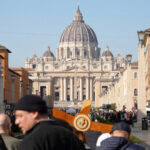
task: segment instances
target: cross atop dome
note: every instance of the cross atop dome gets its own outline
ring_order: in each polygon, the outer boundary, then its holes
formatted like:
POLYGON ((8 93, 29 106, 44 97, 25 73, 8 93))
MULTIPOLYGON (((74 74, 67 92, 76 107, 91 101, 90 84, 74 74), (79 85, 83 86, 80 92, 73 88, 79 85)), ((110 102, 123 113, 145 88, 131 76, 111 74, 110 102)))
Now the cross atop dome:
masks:
POLYGON ((109 51, 109 46, 107 44, 106 49, 105 51, 109 51))
POLYGON ((80 8, 78 4, 77 10, 75 14, 73 22, 84 22, 82 14, 80 10, 80 8))
POLYGON ((50 51, 50 46, 48 46, 47 51, 50 51))

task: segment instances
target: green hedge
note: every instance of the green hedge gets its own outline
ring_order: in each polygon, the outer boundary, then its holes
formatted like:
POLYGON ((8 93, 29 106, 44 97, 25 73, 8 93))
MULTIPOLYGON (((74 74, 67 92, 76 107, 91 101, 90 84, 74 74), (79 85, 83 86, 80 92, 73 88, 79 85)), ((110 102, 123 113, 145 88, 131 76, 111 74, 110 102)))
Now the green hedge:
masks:
POLYGON ((143 141, 139 139, 132 135, 130 137, 130 142, 133 143, 143 143, 143 141))

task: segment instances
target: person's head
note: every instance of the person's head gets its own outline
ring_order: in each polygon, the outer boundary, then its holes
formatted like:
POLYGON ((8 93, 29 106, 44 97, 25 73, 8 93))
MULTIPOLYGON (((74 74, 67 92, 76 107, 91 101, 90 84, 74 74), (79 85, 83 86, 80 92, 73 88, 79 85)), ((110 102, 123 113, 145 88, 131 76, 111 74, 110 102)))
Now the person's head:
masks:
POLYGON ((11 130, 11 121, 8 115, 4 114, 0 114, 0 133, 6 133, 10 134, 11 130))
POLYGON ((47 110, 46 102, 39 96, 33 95, 27 95, 23 97, 16 103, 15 108, 15 115, 16 117, 15 124, 17 124, 24 134, 30 129, 37 123, 44 119, 46 119, 48 117, 47 110))
POLYGON ((127 123, 123 122, 121 122, 114 124, 114 125, 112 129, 111 134, 112 136, 123 137, 127 139, 128 141, 130 136, 131 130, 131 129, 129 125, 127 123))

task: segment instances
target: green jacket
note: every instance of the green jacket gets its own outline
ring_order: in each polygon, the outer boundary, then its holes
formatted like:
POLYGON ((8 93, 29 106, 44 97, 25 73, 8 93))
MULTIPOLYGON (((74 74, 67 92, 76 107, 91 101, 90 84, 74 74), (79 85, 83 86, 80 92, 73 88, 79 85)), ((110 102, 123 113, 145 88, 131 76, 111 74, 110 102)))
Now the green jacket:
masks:
POLYGON ((9 134, 3 133, 5 134, 0 134, 8 150, 18 150, 19 148, 20 140, 9 135, 9 134))

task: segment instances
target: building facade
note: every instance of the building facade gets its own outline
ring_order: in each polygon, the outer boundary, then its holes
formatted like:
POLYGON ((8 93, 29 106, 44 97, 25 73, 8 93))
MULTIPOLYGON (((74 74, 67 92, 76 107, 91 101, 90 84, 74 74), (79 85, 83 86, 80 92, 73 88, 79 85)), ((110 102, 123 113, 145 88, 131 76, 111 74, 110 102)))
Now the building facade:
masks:
POLYGON ((108 46, 107 46, 105 50, 101 56, 101 50, 98 45, 98 41, 95 33, 92 28, 88 25, 84 23, 83 16, 78 6, 73 21, 70 25, 66 27, 62 34, 60 38, 59 45, 56 56, 56 58, 51 51, 49 46, 43 55, 39 59, 35 54, 31 58, 27 58, 25 62, 25 68, 29 68, 30 78, 33 82, 33 94, 37 94, 42 96, 46 100, 48 104, 54 105, 56 107, 67 107, 71 106, 76 107, 80 107, 83 100, 86 99, 91 99, 93 102, 93 107, 98 100, 99 102, 99 97, 102 92, 108 89, 109 85, 113 83, 113 78, 118 72, 120 67, 126 68, 126 60, 119 55, 115 56, 114 57, 108 46))
POLYGON ((28 71, 22 68, 10 68, 9 65, 9 53, 11 53, 11 51, 5 47, 1 45, 0 46, 0 112, 3 112, 4 110, 4 106, 6 106, 6 104, 15 104, 17 100, 23 96, 24 95, 28 94, 32 92, 32 81, 29 79, 28 78, 28 71), (28 87, 29 89, 26 88, 28 87), (30 90, 31 92, 29 92, 30 90))
POLYGON ((111 104, 115 104, 116 106, 116 110, 119 111, 123 110, 123 108, 126 108, 126 111, 132 111, 133 109, 135 110, 137 106, 138 92, 138 62, 134 62, 132 63, 127 65, 127 67, 122 70, 117 74, 115 79, 114 80, 113 84, 109 86, 108 90, 102 94, 101 94, 100 98, 99 103, 97 103, 96 107, 100 107, 104 104, 106 105, 111 104))
POLYGON ((148 30, 145 30, 145 44, 144 42, 145 46, 145 66, 146 66, 145 70, 146 70, 145 72, 146 76, 145 74, 146 86, 146 104, 149 108, 150 106, 150 58, 149 60, 150 56, 150 29, 146 29, 148 30))

